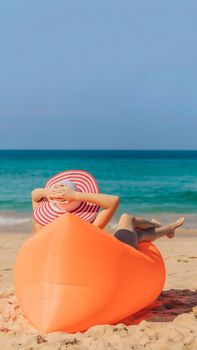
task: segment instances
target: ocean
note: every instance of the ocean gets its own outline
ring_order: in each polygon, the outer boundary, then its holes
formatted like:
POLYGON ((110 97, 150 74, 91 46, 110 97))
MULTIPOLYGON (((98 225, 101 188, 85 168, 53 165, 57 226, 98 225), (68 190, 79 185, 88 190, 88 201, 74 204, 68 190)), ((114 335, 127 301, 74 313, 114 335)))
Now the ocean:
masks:
POLYGON ((97 180, 101 192, 120 195, 120 206, 111 224, 115 225, 121 213, 125 212, 148 217, 160 218, 165 223, 181 215, 186 215, 186 227, 191 228, 197 228, 196 212, 197 208, 197 151, 147 151, 121 150, 106 151, 100 150, 6 150, 0 150, 0 182, 1 186, 0 201, 0 231, 25 232, 31 230, 32 221, 31 192, 36 187, 44 187, 46 180, 58 172, 70 169, 83 169, 93 174, 97 180))

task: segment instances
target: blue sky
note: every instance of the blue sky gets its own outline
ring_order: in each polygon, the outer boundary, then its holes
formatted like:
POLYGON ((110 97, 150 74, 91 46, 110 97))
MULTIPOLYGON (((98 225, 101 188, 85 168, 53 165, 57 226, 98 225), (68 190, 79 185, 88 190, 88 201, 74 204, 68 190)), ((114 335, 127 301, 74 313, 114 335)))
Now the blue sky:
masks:
POLYGON ((197 50, 196 43, 197 23, 196 19, 197 2, 188 0, 82 0, 1 0, 0 21, 0 149, 16 148, 21 149, 164 149, 197 149, 197 50))

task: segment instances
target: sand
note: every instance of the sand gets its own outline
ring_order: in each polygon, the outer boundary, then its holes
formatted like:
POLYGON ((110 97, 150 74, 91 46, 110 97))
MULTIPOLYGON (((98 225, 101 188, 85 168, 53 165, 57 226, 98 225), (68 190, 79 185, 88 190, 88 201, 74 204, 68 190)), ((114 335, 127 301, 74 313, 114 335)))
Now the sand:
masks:
POLYGON ((101 350, 104 349, 125 350, 129 349, 166 350, 197 349, 197 231, 193 230, 189 231, 180 230, 174 239, 162 238, 154 243, 160 250, 165 262, 167 271, 167 277, 163 292, 155 302, 148 307, 131 316, 122 322, 114 326, 108 325, 102 325, 93 327, 84 333, 68 334, 69 333, 56 332, 49 334, 43 334, 33 328, 24 317, 15 297, 12 280, 13 276, 13 265, 16 254, 23 241, 29 236, 28 234, 10 233, 0 234, 0 345, 0 349, 4 350, 19 349, 31 350, 42 349, 68 349, 72 350, 81 349, 101 350))

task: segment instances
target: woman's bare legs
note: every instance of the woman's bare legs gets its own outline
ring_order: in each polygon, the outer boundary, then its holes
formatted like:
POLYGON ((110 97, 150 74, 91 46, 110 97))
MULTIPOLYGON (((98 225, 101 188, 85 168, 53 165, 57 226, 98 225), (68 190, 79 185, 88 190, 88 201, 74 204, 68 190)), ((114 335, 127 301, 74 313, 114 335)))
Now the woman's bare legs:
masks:
MULTIPOLYGON (((171 238, 175 235, 175 230, 179 227, 184 224, 184 218, 181 218, 171 224, 159 227, 150 227, 146 229, 138 229, 136 225, 136 217, 127 214, 123 214, 120 219, 117 228, 116 232, 114 236, 128 244, 129 244, 138 249, 138 242, 145 241, 153 241, 164 236, 168 236, 166 237, 171 238), (120 231, 118 230, 127 230, 131 232, 126 232, 120 231)), ((137 224, 139 228, 139 217, 137 217, 137 224)), ((140 220, 143 219, 144 218, 140 218, 140 220)), ((145 219, 146 223, 147 225, 147 221, 145 219)))
POLYGON ((184 222, 184 217, 180 218, 176 221, 167 225, 156 228, 152 228, 144 230, 138 230, 137 232, 138 238, 138 242, 145 241, 153 241, 164 236, 166 236, 169 238, 170 238, 174 237, 175 233, 175 231, 178 227, 182 226, 184 222))

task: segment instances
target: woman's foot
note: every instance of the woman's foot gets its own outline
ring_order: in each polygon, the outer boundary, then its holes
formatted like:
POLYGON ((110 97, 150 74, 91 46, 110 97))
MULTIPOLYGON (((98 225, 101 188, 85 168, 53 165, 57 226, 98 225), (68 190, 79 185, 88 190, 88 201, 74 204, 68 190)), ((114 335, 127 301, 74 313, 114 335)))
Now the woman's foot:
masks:
POLYGON ((180 218, 176 221, 175 222, 168 225, 169 227, 170 232, 167 234, 166 235, 167 237, 171 239, 172 238, 173 238, 175 234, 175 230, 179 227, 183 225, 185 219, 183 218, 185 217, 182 217, 180 218))

